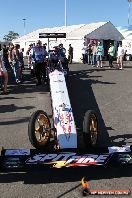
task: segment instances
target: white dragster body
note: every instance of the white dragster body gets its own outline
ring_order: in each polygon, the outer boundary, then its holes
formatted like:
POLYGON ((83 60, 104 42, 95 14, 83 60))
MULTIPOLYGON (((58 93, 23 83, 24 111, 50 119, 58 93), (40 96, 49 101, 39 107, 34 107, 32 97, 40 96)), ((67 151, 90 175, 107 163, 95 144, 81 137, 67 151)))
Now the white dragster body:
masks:
POLYGON ((64 73, 55 69, 53 72, 49 73, 50 84, 51 96, 52 103, 53 115, 54 125, 57 131, 57 138, 60 149, 71 148, 77 148, 77 133, 75 124, 72 110, 69 97, 65 80, 64 73))

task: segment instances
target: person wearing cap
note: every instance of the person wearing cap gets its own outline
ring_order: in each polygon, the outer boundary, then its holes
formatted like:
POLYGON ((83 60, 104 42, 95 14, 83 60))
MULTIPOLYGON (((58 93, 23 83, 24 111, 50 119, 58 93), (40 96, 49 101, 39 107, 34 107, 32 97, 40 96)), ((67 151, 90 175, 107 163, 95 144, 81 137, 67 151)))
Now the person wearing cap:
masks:
POLYGON ((113 44, 111 43, 110 42, 110 46, 108 50, 109 62, 109 67, 112 68, 113 66, 113 62, 115 54, 115 48, 113 44))
POLYGON ((46 57, 47 53, 47 52, 42 45, 41 41, 39 40, 38 39, 36 46, 31 49, 31 56, 32 60, 35 64, 34 63, 35 69, 34 67, 35 73, 35 75, 37 79, 37 83, 36 84, 37 86, 42 84, 42 76, 43 74, 44 82, 46 82, 46 66, 44 61, 46 57))
POLYGON ((99 40, 98 43, 98 44, 96 48, 96 53, 97 63, 97 67, 101 67, 102 69, 102 62, 104 53, 104 49, 103 46, 99 40))

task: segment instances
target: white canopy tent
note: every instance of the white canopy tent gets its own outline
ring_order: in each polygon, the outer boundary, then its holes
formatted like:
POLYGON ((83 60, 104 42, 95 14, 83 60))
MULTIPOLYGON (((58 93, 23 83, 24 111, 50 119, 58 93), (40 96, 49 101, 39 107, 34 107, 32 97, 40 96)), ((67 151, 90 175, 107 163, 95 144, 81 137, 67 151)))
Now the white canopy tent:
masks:
POLYGON ((122 39, 122 44, 123 46, 126 50, 126 54, 131 55, 132 55, 132 28, 130 27, 123 26, 125 27, 121 26, 119 27, 117 27, 117 28, 124 37, 123 41, 122 39))
MULTIPOLYGON (((14 45, 16 43, 20 44, 21 48, 24 48, 25 50, 26 51, 29 45, 29 44, 34 43, 39 39, 39 33, 66 33, 66 38, 54 39, 50 39, 49 47, 51 48, 55 45, 57 45, 62 42, 67 51, 70 43, 74 49, 73 56, 73 61, 78 62, 80 62, 82 48, 84 44, 84 41, 86 44, 86 40, 91 39, 102 40, 113 40, 116 42, 122 40, 123 40, 124 37, 122 35, 115 27, 111 22, 96 22, 98 23, 83 24, 67 26, 55 27, 51 28, 47 28, 39 29, 30 33, 27 34, 14 40, 13 41, 14 45)), ((48 40, 45 38, 41 39, 42 43, 47 43, 48 40)))

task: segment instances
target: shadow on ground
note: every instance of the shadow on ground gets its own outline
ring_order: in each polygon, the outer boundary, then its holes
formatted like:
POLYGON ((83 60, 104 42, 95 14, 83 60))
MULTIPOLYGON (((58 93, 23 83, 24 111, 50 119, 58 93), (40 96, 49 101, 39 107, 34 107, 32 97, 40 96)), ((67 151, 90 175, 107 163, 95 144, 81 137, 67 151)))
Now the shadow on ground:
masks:
POLYGON ((28 110, 35 108, 34 106, 29 106, 19 107, 14 104, 9 104, 11 105, 0 105, 0 113, 12 112, 23 109, 28 110))
POLYGON ((9 93, 12 94, 28 93, 37 92, 42 92, 43 94, 47 92, 49 92, 49 87, 45 84, 43 82, 41 86, 36 86, 36 82, 35 78, 32 78, 30 74, 30 70, 29 72, 27 69, 23 72, 23 76, 22 83, 18 84, 15 83, 15 80, 11 70, 9 73, 9 84, 8 89, 9 87, 9 93))
POLYGON ((34 170, 27 172, 14 172, 16 173, 8 172, 0 174, 0 183, 7 183, 23 181, 25 185, 26 184, 39 184, 58 183, 73 182, 80 181, 81 184, 81 179, 84 177, 88 180, 86 181, 95 180, 110 179, 115 178, 128 177, 132 177, 132 166, 118 167, 107 167, 101 166, 103 167, 98 166, 94 167, 80 167, 72 168, 52 169, 45 169, 45 171, 43 167, 43 170, 34 170))
POLYGON ((13 125, 18 124, 26 122, 29 122, 30 118, 31 117, 21 117, 23 118, 19 118, 12 120, 10 120, 0 121, 0 125, 5 125, 3 126, 11 125, 15 124, 13 125))
MULTIPOLYGON (((84 176, 87 181, 96 180, 117 178, 126 177, 132 177, 132 166, 119 167, 117 166, 113 167, 97 166, 92 167, 88 167, 57 169, 50 169, 36 170, 27 172, 23 172, 19 173, 19 172, 14 173, 8 172, 0 174, 0 183, 24 182, 24 184, 43 184, 56 183, 75 182, 79 182, 78 186, 72 187, 67 191, 64 191, 64 193, 59 195, 58 198, 68 194, 70 192, 80 187, 81 189, 81 180, 84 176)), ((67 85, 68 85, 68 89, 72 107, 73 109, 76 125, 78 129, 78 133, 82 133, 82 124, 84 115, 86 111, 91 109, 96 111, 98 116, 99 122, 99 131, 101 131, 100 138, 100 142, 101 146, 109 146, 111 141, 115 146, 115 140, 123 137, 123 143, 127 139, 132 137, 131 133, 130 135, 114 136, 110 138, 107 130, 114 130, 110 127, 107 127, 105 124, 98 105, 92 89, 92 84, 105 84, 106 86, 109 84, 116 84, 112 82, 104 82, 92 79, 97 77, 91 75, 94 70, 84 70, 86 71, 74 72, 70 72, 70 74, 67 85)), ((29 118, 24 118, 27 119, 29 118)))
POLYGON ((129 144, 130 145, 132 145, 132 133, 128 134, 126 134, 111 136, 110 138, 111 144, 115 146, 125 146, 129 144))
POLYGON ((68 88, 71 105, 72 106, 75 120, 76 126, 78 129, 78 143, 81 138, 80 139, 79 134, 81 137, 82 133, 82 125, 85 113, 89 110, 93 110, 96 111, 98 117, 99 129, 100 133, 99 138, 99 146, 108 146, 110 145, 110 141, 108 131, 107 133, 107 128, 104 121, 102 116, 97 102, 93 91, 92 86, 94 84, 105 84, 106 86, 109 84, 116 84, 113 82, 107 82, 96 80, 94 79, 99 76, 92 76, 92 74, 94 71, 94 69, 90 69, 92 70, 87 70, 75 71, 71 71, 69 77, 67 84, 68 88))

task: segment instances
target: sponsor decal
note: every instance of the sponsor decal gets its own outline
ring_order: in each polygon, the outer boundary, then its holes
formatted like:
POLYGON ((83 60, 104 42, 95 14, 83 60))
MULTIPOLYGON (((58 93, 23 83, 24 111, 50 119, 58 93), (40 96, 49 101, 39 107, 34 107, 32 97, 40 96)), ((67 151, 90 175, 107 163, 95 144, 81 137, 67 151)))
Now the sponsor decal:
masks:
POLYGON ((63 132, 65 135, 67 141, 69 141, 71 133, 72 128, 73 116, 71 106, 69 109, 68 105, 64 104, 63 104, 58 107, 61 107, 57 109, 55 106, 55 124, 57 127, 57 124, 60 124, 61 128, 62 128, 63 132))
POLYGON ((51 165, 52 168, 72 167, 81 166, 98 165, 102 165, 106 164, 109 159, 111 156, 108 154, 97 155, 91 154, 78 155, 75 153, 61 153, 57 154, 38 154, 33 156, 26 160, 26 164, 44 164, 51 165))
POLYGON ((112 147, 108 147, 109 153, 122 152, 131 152, 130 146, 120 147, 114 146, 112 147))
POLYGON ((5 151, 5 156, 14 155, 30 155, 30 149, 10 149, 5 151))
POLYGON ((56 91, 56 93, 64 93, 64 91, 56 91))
POLYGON ((52 82, 65 82, 62 80, 55 80, 52 82))
POLYGON ((3 167, 8 168, 21 168, 22 166, 22 165, 20 161, 19 157, 6 157, 3 163, 3 167))
POLYGON ((124 154, 118 154, 117 157, 117 162, 121 164, 132 164, 132 155, 127 153, 122 153, 124 154))

